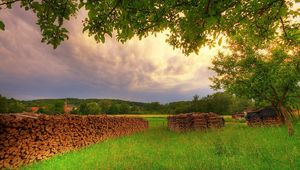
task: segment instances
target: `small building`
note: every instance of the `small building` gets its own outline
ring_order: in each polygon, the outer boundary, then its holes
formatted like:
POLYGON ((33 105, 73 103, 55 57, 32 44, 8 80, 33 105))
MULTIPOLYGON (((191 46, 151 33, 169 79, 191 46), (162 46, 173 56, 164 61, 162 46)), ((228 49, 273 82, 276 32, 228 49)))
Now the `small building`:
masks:
POLYGON ((32 106, 34 107, 29 107, 28 111, 30 111, 32 113, 36 113, 41 109, 45 109, 48 107, 44 106, 38 106, 40 107, 36 106, 32 106))
POLYGON ((64 113, 69 113, 73 110, 77 108, 73 105, 68 104, 67 101, 68 100, 65 100, 64 107, 64 113))
POLYGON ((37 112, 39 109, 39 107, 30 107, 30 111, 33 113, 37 112))

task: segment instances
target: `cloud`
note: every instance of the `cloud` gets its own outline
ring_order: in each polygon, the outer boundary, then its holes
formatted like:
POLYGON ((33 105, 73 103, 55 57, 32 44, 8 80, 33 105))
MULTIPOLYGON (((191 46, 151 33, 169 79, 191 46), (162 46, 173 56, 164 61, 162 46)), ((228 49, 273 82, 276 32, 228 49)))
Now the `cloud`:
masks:
POLYGON ((26 12, 22 9, 16 7, 11 10, 5 10, 0 12, 1 18, 6 23, 6 31, 0 33, 0 93, 10 96, 25 99, 54 97, 74 97, 87 98, 91 97, 104 98, 116 98, 145 101, 158 101, 165 102, 169 101, 190 99, 193 94, 205 95, 212 92, 209 88, 210 83, 208 79, 213 73, 207 69, 211 62, 212 56, 216 54, 218 50, 217 48, 212 49, 206 48, 202 49, 198 55, 193 54, 187 57, 182 54, 180 50, 175 50, 165 42, 166 36, 162 33, 156 36, 150 36, 142 40, 135 38, 123 44, 117 42, 115 38, 107 38, 105 44, 97 44, 94 39, 86 34, 82 34, 82 25, 81 21, 84 17, 84 13, 80 12, 77 17, 66 25, 70 32, 69 37, 71 37, 55 50, 50 46, 40 42, 41 38, 39 27, 35 24, 36 18, 32 13, 26 12))

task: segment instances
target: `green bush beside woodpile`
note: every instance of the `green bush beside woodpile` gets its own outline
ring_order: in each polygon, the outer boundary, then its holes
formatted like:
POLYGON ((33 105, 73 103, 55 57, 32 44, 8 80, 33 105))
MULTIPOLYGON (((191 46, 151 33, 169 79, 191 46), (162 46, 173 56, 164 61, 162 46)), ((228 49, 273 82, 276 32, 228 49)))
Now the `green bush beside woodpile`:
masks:
POLYGON ((70 115, 50 116, 34 114, 13 114, 9 115, 0 115, 0 169, 5 168, 15 168, 34 161, 48 158, 57 153, 60 153, 72 150, 98 142, 108 138, 131 134, 137 132, 142 131, 148 128, 148 122, 141 118, 116 117, 110 116, 80 116, 70 115))
POLYGON ((223 118, 220 116, 214 113, 210 112, 211 113, 190 113, 182 114, 171 116, 168 117, 168 128, 172 131, 180 131, 195 130, 213 128, 219 128, 224 127, 225 123, 223 118))

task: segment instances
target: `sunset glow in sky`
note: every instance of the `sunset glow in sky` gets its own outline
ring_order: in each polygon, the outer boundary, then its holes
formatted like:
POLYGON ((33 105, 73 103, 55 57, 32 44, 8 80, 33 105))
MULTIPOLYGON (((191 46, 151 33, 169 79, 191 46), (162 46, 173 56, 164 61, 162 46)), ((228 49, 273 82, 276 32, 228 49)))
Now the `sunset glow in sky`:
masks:
POLYGON ((218 51, 217 47, 213 49, 203 48, 198 55, 194 54, 185 57, 180 50, 175 50, 165 42, 165 37, 163 33, 156 36, 151 36, 142 40, 135 38, 123 44, 119 43, 113 38, 107 38, 105 44, 97 44, 92 37, 82 34, 82 25, 81 21, 83 17, 81 13, 67 24, 69 31, 69 40, 65 41, 55 50, 49 45, 42 43, 39 28, 35 23, 37 18, 31 13, 19 8, 17 3, 12 10, 0 10, 1 19, 6 23, 6 30, 0 33, 0 94, 9 97, 20 99, 55 98, 71 97, 82 98, 117 98, 121 99, 147 102, 154 101, 166 102, 180 100, 190 100, 195 93, 203 96, 213 92, 209 87, 210 82, 208 79, 213 73, 208 70, 212 58, 218 51))

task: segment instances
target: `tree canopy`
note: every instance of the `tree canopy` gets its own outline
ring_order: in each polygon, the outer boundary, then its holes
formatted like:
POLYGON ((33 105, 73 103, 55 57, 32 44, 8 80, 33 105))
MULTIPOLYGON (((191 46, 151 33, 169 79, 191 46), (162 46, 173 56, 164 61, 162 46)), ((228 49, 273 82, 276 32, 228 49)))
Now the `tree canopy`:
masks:
POLYGON ((291 125, 288 119, 289 113, 293 108, 298 108, 300 101, 300 49, 299 42, 294 39, 284 40, 283 37, 277 37, 270 44, 262 46, 253 46, 247 41, 232 41, 230 47, 231 53, 227 54, 221 53, 213 60, 213 66, 210 68, 217 74, 210 79, 213 81, 213 89, 222 89, 240 96, 243 96, 261 103, 268 103, 274 107, 282 118, 284 120, 291 125))
POLYGON ((25 109, 25 105, 22 103, 12 98, 10 99, 8 99, 0 94, 0 113, 14 113, 23 112, 25 109))
MULTIPOLYGON (((229 38, 239 35, 246 37, 255 39, 262 43, 265 43, 277 34, 277 29, 284 28, 284 35, 288 38, 295 37, 299 38, 299 23, 291 23, 294 17, 299 16, 299 9, 293 9, 292 6, 298 1, 288 0, 223 0, 219 1, 213 0, 181 0, 177 1, 171 0, 141 0, 137 1, 127 0, 103 0, 99 1, 89 0, 63 0, 59 1, 55 0, 0 0, 0 8, 12 8, 14 3, 19 2, 21 8, 34 12, 38 19, 37 24, 41 28, 42 42, 50 44, 55 48, 63 41, 69 38, 68 31, 64 25, 64 21, 74 18, 80 9, 87 10, 87 15, 83 22, 83 31, 87 31, 89 35, 94 37, 97 42, 104 42, 106 35, 111 36, 115 33, 118 40, 124 42, 135 36, 141 38, 164 31, 168 32, 168 37, 166 41, 175 48, 179 48, 186 54, 199 51, 199 49, 205 45, 215 45, 217 40, 220 45, 222 41, 222 36, 229 38)), ((4 30, 5 24, 0 20, 0 29, 4 30)))
POLYGON ((100 114, 101 110, 101 109, 98 104, 99 103, 93 102, 89 102, 91 103, 84 103, 80 104, 79 109, 79 114, 100 114))

